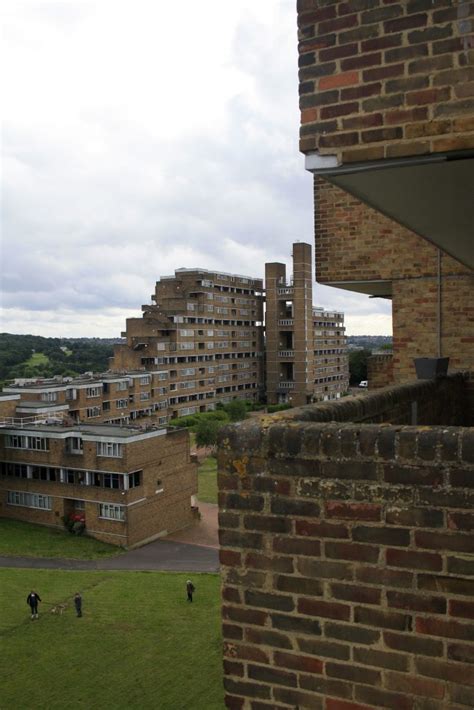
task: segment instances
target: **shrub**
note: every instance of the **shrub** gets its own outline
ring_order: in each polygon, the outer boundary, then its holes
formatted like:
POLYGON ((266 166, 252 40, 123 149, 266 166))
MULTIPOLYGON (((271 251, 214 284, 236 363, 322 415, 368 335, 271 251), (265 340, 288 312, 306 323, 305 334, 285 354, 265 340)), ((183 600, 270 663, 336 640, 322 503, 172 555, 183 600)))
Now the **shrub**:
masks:
POLYGON ((277 404, 275 405, 268 405, 267 409, 268 413, 274 413, 280 411, 286 410, 292 408, 292 404, 277 404))
POLYGON ((196 445, 199 447, 216 446, 218 432, 222 425, 222 424, 215 420, 203 419, 198 424, 196 428, 196 445))
POLYGON ((227 413, 231 422, 235 422, 240 421, 246 418, 247 414, 247 409, 246 404, 243 400, 235 399, 225 405, 225 410, 227 413))

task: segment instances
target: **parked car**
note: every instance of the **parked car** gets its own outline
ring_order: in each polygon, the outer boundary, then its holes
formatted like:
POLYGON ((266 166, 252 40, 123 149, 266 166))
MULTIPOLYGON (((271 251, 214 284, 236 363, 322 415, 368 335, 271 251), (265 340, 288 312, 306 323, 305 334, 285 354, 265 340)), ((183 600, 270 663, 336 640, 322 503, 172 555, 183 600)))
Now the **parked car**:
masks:
POLYGON ((364 381, 360 381, 359 386, 358 384, 359 388, 367 388, 368 386, 368 381, 366 380, 362 380, 364 381))

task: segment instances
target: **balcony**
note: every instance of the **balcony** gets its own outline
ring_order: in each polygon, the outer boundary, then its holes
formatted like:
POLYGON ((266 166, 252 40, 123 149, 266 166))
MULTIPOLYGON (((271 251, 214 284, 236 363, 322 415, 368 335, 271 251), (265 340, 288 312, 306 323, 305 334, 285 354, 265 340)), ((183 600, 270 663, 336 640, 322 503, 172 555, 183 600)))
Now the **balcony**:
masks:
POLYGON ((292 390, 295 388, 295 384, 297 384, 293 381, 282 381, 278 383, 278 385, 277 389, 282 390, 292 390))
POLYGON ((283 358, 293 358, 295 354, 294 351, 295 350, 282 350, 278 351, 278 357, 283 358))
POLYGON ((278 326, 285 327, 291 327, 294 325, 294 321, 293 318, 288 318, 290 319, 279 319, 278 322, 278 326))
POLYGON ((277 295, 280 296, 293 296, 294 294, 294 287, 290 286, 287 287, 277 288, 277 295))

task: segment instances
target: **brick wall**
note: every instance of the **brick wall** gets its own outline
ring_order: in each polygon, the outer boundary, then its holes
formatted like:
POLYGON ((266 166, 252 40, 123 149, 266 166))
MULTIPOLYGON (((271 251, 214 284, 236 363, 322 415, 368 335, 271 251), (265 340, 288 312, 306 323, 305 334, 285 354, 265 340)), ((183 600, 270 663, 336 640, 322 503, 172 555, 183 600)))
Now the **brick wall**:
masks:
POLYGON ((361 161, 470 148, 474 147, 474 49, 473 21, 474 5, 466 0, 404 0, 400 2, 384 0, 298 0, 300 105, 301 113, 300 149, 304 152, 317 151, 322 154, 336 154, 341 162, 361 161))
POLYGON ((384 708, 419 710, 474 707, 474 539, 472 535, 474 524, 474 432, 467 428, 392 426, 303 422, 281 416, 226 429, 219 452, 220 524, 226 705, 231 708, 306 708, 332 710, 364 710, 384 708))
MULTIPOLYGON (((360 290, 371 293, 371 282, 386 281, 392 296, 393 326, 393 376, 395 382, 405 382, 415 377, 413 357, 437 356, 438 249, 427 241, 366 205, 343 190, 317 177, 314 186, 316 248, 316 280, 322 284, 336 285, 341 282, 358 282, 360 290)), ((450 368, 471 370, 474 366, 474 303, 472 297, 474 290, 474 277, 471 270, 443 253, 441 259, 441 355, 450 357, 450 368)))
POLYGON ((371 389, 375 389, 387 386, 393 382, 393 356, 391 352, 386 353, 378 353, 369 357, 367 362, 368 372, 368 387, 371 389))

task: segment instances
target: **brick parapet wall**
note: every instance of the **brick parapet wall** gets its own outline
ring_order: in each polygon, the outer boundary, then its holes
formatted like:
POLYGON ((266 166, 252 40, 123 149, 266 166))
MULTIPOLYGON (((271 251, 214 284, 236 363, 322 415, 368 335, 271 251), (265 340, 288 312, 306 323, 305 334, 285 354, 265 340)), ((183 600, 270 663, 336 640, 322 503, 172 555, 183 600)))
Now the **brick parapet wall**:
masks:
POLYGON ((474 36, 473 32, 474 4, 465 0, 405 0, 401 2, 382 0, 298 0, 300 106, 301 112, 300 151, 336 154, 341 163, 441 152, 474 147, 474 36))
POLYGON ((393 380, 393 355, 390 351, 386 353, 376 353, 369 357, 367 362, 368 374, 367 373, 369 389, 377 389, 391 384, 393 380))
POLYGON ((454 425, 469 424, 473 420, 468 418, 468 406, 470 373, 459 373, 436 380, 416 380, 402 385, 385 387, 374 392, 351 396, 332 402, 325 402, 284 411, 277 415, 269 416, 260 421, 273 425, 276 421, 293 422, 306 421, 321 422, 349 422, 372 423, 412 424, 416 415, 416 423, 421 425, 436 424, 454 425))
POLYGON ((225 683, 228 708, 323 708, 327 710, 365 710, 385 707, 419 710, 473 707, 474 703, 474 537, 474 432, 467 428, 316 423, 280 418, 226 428, 219 451, 219 487, 225 683))

